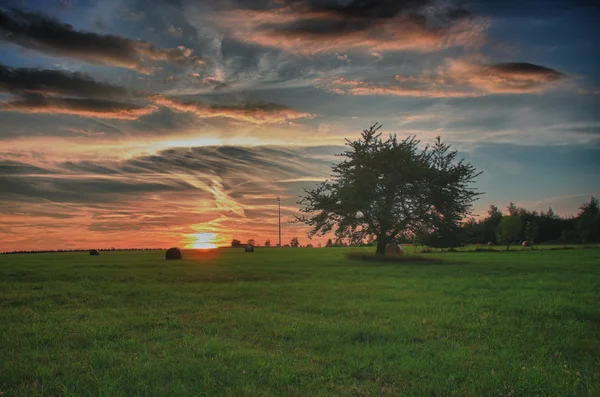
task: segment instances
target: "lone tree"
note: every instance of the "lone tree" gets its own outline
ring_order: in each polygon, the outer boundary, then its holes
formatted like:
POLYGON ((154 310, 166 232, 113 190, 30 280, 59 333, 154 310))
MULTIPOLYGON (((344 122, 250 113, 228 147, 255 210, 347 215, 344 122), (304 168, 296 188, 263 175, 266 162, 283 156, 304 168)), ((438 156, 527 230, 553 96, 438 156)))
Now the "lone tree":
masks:
POLYGON ((270 247, 271 245, 270 239, 267 239, 265 242, 265 247, 270 247))
POLYGON ((296 248, 298 248, 300 245, 298 237, 293 237, 290 242, 290 246, 296 248))
POLYGON ((498 227, 497 235, 499 243, 508 245, 507 246, 506 250, 509 251, 510 244, 519 237, 521 230, 521 220, 519 216, 503 216, 498 227))
POLYGON ((331 179, 317 185, 316 189, 307 189, 299 204, 304 206, 295 221, 305 223, 311 227, 309 238, 315 235, 322 236, 333 231, 337 238, 349 238, 353 241, 374 237, 377 243, 376 254, 385 255, 386 244, 402 235, 409 236, 424 233, 445 233, 449 230, 453 230, 460 220, 471 212, 472 204, 481 193, 470 187, 479 174, 471 164, 455 161, 456 153, 438 137, 432 148, 428 146, 421 151, 418 147, 420 143, 414 136, 399 141, 395 135, 390 135, 387 140, 381 140, 380 125, 376 124, 361 133, 361 138, 355 141, 345 140, 349 150, 339 155, 345 159, 332 168, 333 174, 331 179))

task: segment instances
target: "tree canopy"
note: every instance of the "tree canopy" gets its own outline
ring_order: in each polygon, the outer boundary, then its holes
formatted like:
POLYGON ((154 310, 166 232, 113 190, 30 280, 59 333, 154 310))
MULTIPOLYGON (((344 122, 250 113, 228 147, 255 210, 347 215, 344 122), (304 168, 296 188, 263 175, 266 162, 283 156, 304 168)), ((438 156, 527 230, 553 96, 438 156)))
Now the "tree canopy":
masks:
MULTIPOLYGON (((471 212, 472 204, 481 193, 470 186, 479 174, 471 164, 456 160, 457 152, 453 150, 438 137, 432 146, 427 146, 423 149, 418 148, 421 142, 412 135, 401 141, 395 135, 391 135, 385 140, 381 139, 380 125, 376 124, 361 133, 361 138, 355 141, 345 140, 349 150, 339 155, 345 159, 332 167, 333 174, 331 179, 319 184, 313 189, 307 189, 299 204, 303 205, 300 216, 296 217, 296 221, 305 223, 311 227, 309 237, 333 232, 337 238, 347 238, 354 242, 373 236, 377 242, 377 253, 384 255, 386 244, 403 235, 424 236, 434 236, 437 241, 445 239, 458 227, 461 220, 471 212)), ((448 241, 444 244, 454 244, 448 241)))
POLYGON ((521 218, 516 215, 508 216, 503 216, 498 227, 498 242, 507 245, 507 252, 509 249, 510 245, 514 240, 518 239, 521 231, 521 218))

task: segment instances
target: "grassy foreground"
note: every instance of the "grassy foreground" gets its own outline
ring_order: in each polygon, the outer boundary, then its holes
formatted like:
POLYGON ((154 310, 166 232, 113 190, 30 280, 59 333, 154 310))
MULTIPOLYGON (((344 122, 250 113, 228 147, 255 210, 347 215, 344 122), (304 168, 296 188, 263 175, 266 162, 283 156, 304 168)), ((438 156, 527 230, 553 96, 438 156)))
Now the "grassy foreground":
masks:
POLYGON ((209 252, 188 251, 185 261, 164 261, 164 251, 104 252, 98 257, 75 253, 0 256, 0 391, 6 396, 55 395, 92 396, 185 395, 329 396, 333 395, 600 396, 600 250, 584 250, 428 254, 444 262, 396 263, 361 262, 344 258, 349 249, 258 249, 254 254, 228 249, 209 252))

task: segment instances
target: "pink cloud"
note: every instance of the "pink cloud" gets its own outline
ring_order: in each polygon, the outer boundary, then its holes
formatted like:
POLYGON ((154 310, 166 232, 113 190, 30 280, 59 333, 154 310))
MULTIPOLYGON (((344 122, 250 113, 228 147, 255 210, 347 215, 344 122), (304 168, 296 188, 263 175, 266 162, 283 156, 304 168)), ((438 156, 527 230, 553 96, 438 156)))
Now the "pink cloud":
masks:
POLYGON ((553 69, 528 63, 506 63, 490 64, 471 62, 460 60, 451 60, 436 72, 417 75, 397 75, 389 83, 378 83, 340 78, 325 83, 323 88, 333 93, 353 95, 377 95, 419 97, 442 98, 476 97, 495 94, 522 94, 541 93, 556 87, 565 80, 566 75, 553 69))
POLYGON ((192 113, 201 118, 212 118, 221 117, 256 124, 278 124, 293 120, 305 118, 311 118, 315 115, 297 111, 287 107, 271 103, 244 103, 237 105, 209 105, 199 102, 183 102, 160 95, 153 96, 154 104, 165 107, 177 112, 185 112, 192 113))

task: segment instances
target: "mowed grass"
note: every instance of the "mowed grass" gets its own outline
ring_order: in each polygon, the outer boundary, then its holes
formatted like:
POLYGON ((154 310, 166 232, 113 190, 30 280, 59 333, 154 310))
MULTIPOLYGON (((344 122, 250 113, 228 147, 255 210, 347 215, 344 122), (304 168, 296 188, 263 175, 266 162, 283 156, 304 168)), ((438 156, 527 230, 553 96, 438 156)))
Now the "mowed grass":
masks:
POLYGON ((349 249, 258 249, 252 254, 230 248, 210 252, 188 251, 183 261, 166 261, 162 251, 102 252, 97 258, 84 253, 65 253, 0 256, 0 391, 6 396, 56 395, 85 396, 197 396, 201 395, 258 396, 404 395, 411 396, 600 396, 600 250, 585 250, 426 254, 441 260, 414 263, 362 262, 345 258, 349 249))

